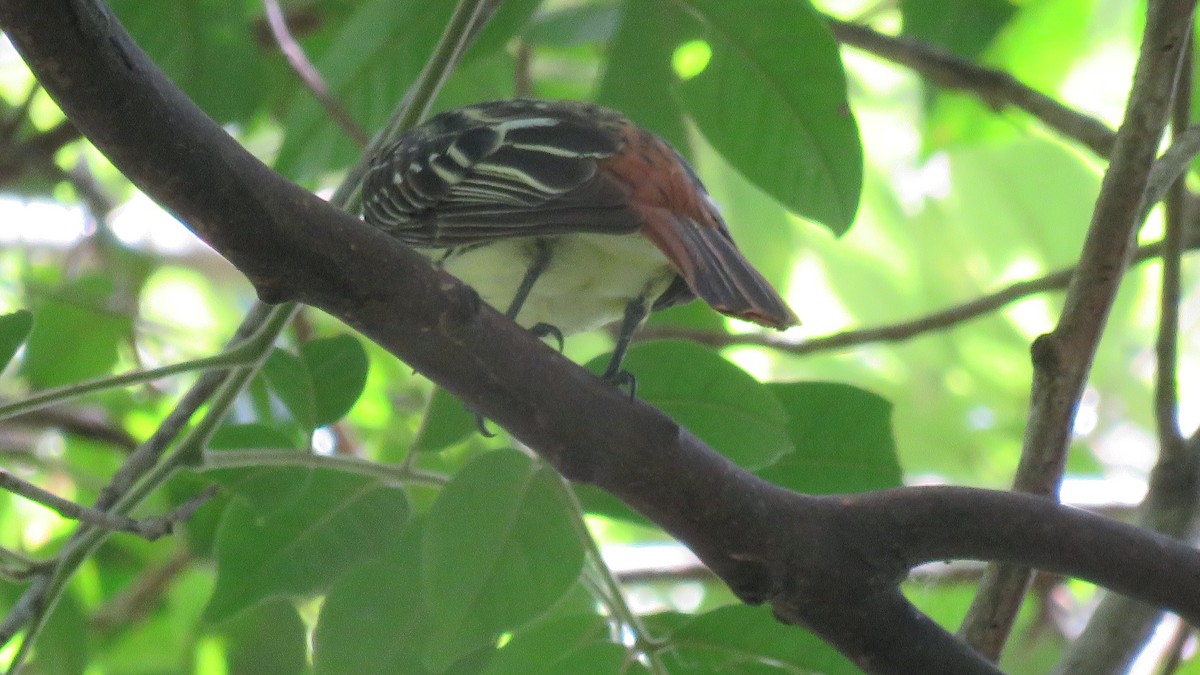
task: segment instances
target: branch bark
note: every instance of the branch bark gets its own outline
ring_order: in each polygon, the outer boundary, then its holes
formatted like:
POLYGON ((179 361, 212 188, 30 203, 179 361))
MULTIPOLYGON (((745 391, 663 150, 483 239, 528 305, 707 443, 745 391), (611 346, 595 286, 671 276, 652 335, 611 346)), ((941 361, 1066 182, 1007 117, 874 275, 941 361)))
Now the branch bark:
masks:
POLYGON ((910 606, 896 587, 910 567, 929 561, 962 558, 1006 561, 1085 578, 1200 620, 1200 588, 1191 582, 1200 570, 1200 553, 1166 538, 1031 496, 957 488, 918 488, 842 497, 813 497, 782 490, 733 465, 658 411, 607 386, 483 304, 476 294, 411 250, 272 173, 211 122, 150 63, 106 9, 92 0, 0 0, 0 18, 14 44, 67 115, 126 175, 247 274, 264 301, 303 301, 337 316, 507 429, 573 480, 591 482, 617 495, 685 543, 747 603, 771 602, 781 620, 810 627, 868 671, 888 673, 935 672, 994 673, 996 668, 910 606))

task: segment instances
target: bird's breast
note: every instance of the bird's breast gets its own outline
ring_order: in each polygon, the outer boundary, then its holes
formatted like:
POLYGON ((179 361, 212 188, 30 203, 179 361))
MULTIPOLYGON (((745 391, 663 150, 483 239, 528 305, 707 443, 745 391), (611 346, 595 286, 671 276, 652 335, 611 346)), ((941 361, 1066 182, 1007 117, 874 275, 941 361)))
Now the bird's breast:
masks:
MULTIPOLYGON (((676 275, 664 255, 641 235, 572 234, 541 239, 550 249, 550 262, 534 285, 516 320, 525 328, 541 323, 553 325, 566 335, 594 329, 621 318, 628 303, 641 296, 651 303, 664 292, 676 275)), ((485 301, 502 312, 506 310, 538 252, 538 239, 520 238, 503 240, 454 252, 443 261, 444 269, 475 289, 485 301)), ((436 260, 439 256, 434 252, 429 252, 436 260)))

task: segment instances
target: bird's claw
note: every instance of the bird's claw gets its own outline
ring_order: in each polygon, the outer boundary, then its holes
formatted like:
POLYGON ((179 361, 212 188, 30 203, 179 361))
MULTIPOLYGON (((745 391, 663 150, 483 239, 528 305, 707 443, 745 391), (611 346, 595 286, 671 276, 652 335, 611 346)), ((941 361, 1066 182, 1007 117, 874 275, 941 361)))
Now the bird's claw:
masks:
POLYGON ((557 327, 548 323, 538 323, 529 328, 530 332, 539 339, 549 337, 553 338, 558 345, 558 351, 561 353, 566 345, 562 331, 557 327))
POLYGON ((624 389, 628 389, 629 398, 632 400, 636 398, 637 388, 637 380, 634 374, 625 370, 617 370, 610 372, 606 372, 601 379, 619 390, 624 389))

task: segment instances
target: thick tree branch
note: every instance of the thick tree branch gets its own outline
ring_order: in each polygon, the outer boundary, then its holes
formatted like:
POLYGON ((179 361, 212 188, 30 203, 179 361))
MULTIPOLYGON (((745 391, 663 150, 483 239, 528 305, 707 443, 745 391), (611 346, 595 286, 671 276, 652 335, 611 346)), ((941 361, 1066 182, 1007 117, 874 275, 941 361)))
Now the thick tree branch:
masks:
MULTIPOLYGON (((1140 510, 1138 523, 1169 536, 1186 540, 1195 528, 1200 495, 1196 488, 1197 446, 1184 438, 1178 422, 1178 337, 1181 294, 1181 261, 1184 244, 1186 189, 1184 177, 1180 177, 1171 184, 1165 203, 1165 227, 1160 298, 1160 318, 1155 348, 1157 365, 1155 383, 1154 409, 1159 443, 1159 457, 1151 476, 1149 488, 1140 510)), ((1108 594, 1103 598, 1083 632, 1066 653, 1057 672, 1081 674, 1127 670, 1162 619, 1163 613, 1156 607, 1121 596, 1108 594)), ((1179 146, 1179 137, 1191 131, 1192 39, 1190 35, 1178 80, 1172 111, 1173 147, 1179 146)))
POLYGON ((104 8, 86 0, 0 0, 0 18, 18 49, 71 119, 132 179, 247 274, 265 300, 301 300, 339 317, 509 430, 573 480, 593 482, 629 503, 687 544, 747 602, 771 602, 782 620, 808 626, 872 672, 996 672, 993 667, 908 604, 895 586, 910 567, 927 561, 957 558, 996 559, 1081 576, 1200 620, 1200 588, 1189 582, 1200 570, 1200 553, 1171 540, 1034 497, 956 488, 930 488, 817 499, 777 488, 730 463, 658 411, 611 388, 484 305, 477 295, 405 247, 273 174, 207 119, 152 66, 104 8))

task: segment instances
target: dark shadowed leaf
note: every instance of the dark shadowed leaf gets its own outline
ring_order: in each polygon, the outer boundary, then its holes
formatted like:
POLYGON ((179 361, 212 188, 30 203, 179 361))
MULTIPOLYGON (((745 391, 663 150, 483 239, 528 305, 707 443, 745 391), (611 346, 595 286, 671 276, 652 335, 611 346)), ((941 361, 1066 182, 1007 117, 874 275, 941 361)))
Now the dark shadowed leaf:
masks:
POLYGON ((439 451, 463 441, 477 430, 475 418, 458 398, 439 387, 435 389, 425 413, 417 439, 414 446, 417 450, 427 452, 439 451))
POLYGON ((32 314, 26 310, 19 311, 0 316, 0 372, 4 369, 30 334, 33 324, 32 314))
POLYGON ((331 424, 344 416, 359 398, 365 385, 368 372, 368 360, 366 352, 359 340, 352 335, 341 335, 333 337, 314 340, 301 346, 300 355, 311 377, 313 387, 315 414, 313 421, 316 427, 331 424))
POLYGON ((964 58, 973 59, 983 53, 994 37, 1017 10, 1008 0, 977 0, 969 4, 954 0, 900 0, 899 7, 902 17, 904 34, 930 44, 939 45, 964 58))
POLYGON ((315 427, 316 407, 313 380, 304 360, 282 349, 275 349, 262 368, 262 375, 269 385, 271 390, 285 405, 292 419, 300 428, 310 431, 315 427))
POLYGON ((606 619, 596 614, 589 614, 545 619, 518 632, 496 653, 484 675, 525 675, 529 673, 556 672, 546 671, 548 667, 585 646, 596 643, 612 643, 608 639, 611 629, 606 619))
POLYGON ((255 40, 252 17, 244 0, 177 0, 170 2, 147 2, 135 0, 115 0, 110 4, 124 25, 160 68, 218 123, 242 122, 248 120, 263 100, 266 89, 263 84, 265 62, 255 40))
POLYGON ((313 637, 314 667, 317 675, 341 675, 345 673, 360 675, 476 675, 481 672, 494 652, 494 644, 483 645, 447 668, 432 671, 423 664, 422 655, 430 635, 429 614, 421 588, 420 563, 422 522, 412 521, 397 541, 383 552, 379 559, 361 564, 347 572, 329 591, 325 598, 313 637))

